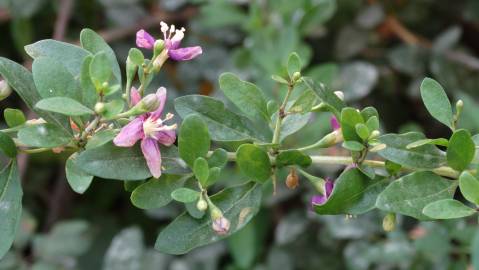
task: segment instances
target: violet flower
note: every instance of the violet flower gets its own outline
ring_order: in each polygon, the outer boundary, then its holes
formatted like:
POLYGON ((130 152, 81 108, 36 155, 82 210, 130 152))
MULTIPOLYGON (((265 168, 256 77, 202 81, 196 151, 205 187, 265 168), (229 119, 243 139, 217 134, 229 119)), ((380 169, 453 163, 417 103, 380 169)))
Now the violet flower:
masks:
POLYGON ((329 198, 333 190, 334 186, 334 182, 328 178, 326 178, 325 185, 324 184, 325 194, 323 195, 314 195, 311 200, 311 204, 314 206, 315 205, 321 205, 325 203, 329 198))
POLYGON ((335 131, 341 128, 340 125, 340 124, 337 118, 333 115, 330 120, 331 127, 333 130, 334 131, 335 131))
MULTIPOLYGON (((173 118, 173 114, 168 113, 164 119, 161 119, 160 116, 163 110, 166 100, 167 91, 164 87, 160 87, 157 91, 156 94, 160 103, 158 107, 155 111, 143 114, 138 116, 128 124, 122 128, 119 134, 115 137, 113 141, 116 146, 123 147, 131 147, 139 140, 141 140, 141 148, 151 174, 156 178, 161 177, 161 155, 159 145, 159 143, 168 146, 172 145, 176 139, 176 134, 175 130, 177 126, 176 124, 170 125, 165 125, 164 122, 173 118)), ((133 105, 137 104, 142 98, 134 87, 131 90, 131 101, 133 105)))
MULTIPOLYGON (((163 35, 165 47, 168 57, 176 61, 185 61, 190 60, 196 57, 202 53, 202 48, 199 46, 188 47, 180 48, 180 44, 184 36, 185 28, 176 29, 174 25, 168 26, 166 23, 162 22, 160 24, 163 35)), ((142 29, 137 32, 136 41, 138 47, 149 49, 153 49, 155 41, 153 37, 148 33, 142 29)))

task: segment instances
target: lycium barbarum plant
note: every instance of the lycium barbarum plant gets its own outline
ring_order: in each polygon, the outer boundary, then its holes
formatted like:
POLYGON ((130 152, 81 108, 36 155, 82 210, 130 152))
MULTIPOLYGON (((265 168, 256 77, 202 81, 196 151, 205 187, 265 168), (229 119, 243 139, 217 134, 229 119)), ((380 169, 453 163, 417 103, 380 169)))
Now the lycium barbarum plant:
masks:
POLYGON ((22 204, 22 190, 16 164, 17 153, 37 153, 47 151, 72 153, 66 161, 66 177, 72 189, 78 193, 84 193, 92 182, 107 179, 124 181, 129 188, 134 187, 131 196, 132 204, 143 209, 161 208, 173 200, 185 204, 187 211, 179 216, 159 234, 155 246, 157 250, 172 254, 181 254, 231 235, 247 224, 260 208, 264 184, 271 182, 276 189, 279 170, 290 171, 285 183, 289 189, 308 183, 315 191, 310 207, 319 215, 359 215, 375 209, 384 211, 384 230, 394 230, 397 213, 423 220, 459 218, 474 215, 479 201, 479 186, 476 151, 479 136, 458 128, 463 102, 458 100, 454 111, 444 90, 434 79, 425 78, 419 91, 427 109, 434 118, 450 128, 451 138, 426 138, 423 133, 381 134, 379 113, 373 106, 360 109, 346 106, 342 92, 336 92, 301 74, 302 62, 296 53, 290 54, 283 73, 272 77, 280 86, 282 101, 268 100, 260 88, 228 72, 220 77, 219 84, 224 95, 237 109, 231 110, 219 99, 198 95, 178 97, 174 102, 175 111, 183 120, 181 124, 175 123, 172 112, 163 113, 168 94, 165 88, 151 89, 150 83, 168 59, 179 61, 191 60, 203 53, 200 46, 180 48, 185 30, 161 23, 163 38, 156 40, 144 30, 137 31, 136 46, 152 51, 150 60, 137 48, 131 49, 126 62, 126 74, 124 82, 114 53, 99 35, 87 28, 80 33, 81 47, 53 40, 45 40, 26 46, 26 51, 33 59, 32 72, 6 58, 0 58, 0 98, 4 99, 14 90, 39 118, 27 120, 21 110, 7 108, 4 112, 7 128, 0 131, 0 149, 10 161, 0 174, 0 258, 10 249, 20 219, 22 204), (283 143, 286 137, 301 130, 313 114, 331 114, 331 132, 310 145, 297 145, 290 149, 283 143), (227 166, 238 166, 245 180, 244 184, 212 194, 212 186, 222 179, 221 172, 227 166), (313 175, 309 170, 317 165, 345 165, 344 171, 334 180, 313 175), (349 156, 319 156, 317 150, 339 145, 350 152, 349 156), (212 148, 212 141, 229 149, 212 148), (454 197, 458 186, 462 196, 454 197))

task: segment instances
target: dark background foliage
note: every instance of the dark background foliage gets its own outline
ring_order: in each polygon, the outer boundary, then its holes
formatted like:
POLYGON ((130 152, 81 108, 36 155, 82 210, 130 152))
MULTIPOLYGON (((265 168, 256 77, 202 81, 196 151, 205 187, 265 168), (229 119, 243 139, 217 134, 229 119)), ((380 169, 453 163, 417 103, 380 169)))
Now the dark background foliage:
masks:
MULTIPOLYGON (((271 79, 271 74, 280 74, 290 52, 297 51, 305 63, 305 73, 337 90, 343 91, 347 101, 358 106, 373 105, 380 111, 383 126, 388 133, 422 129, 429 137, 449 136, 448 130, 428 115, 419 98, 419 84, 424 77, 433 77, 443 85, 451 98, 465 100, 464 116, 460 126, 469 128, 476 134, 479 129, 479 57, 479 1, 475 0, 362 0, 232 0, 228 1, 178 0, 0 0, 0 55, 30 66, 30 61, 22 46, 41 39, 52 38, 77 43, 80 30, 87 27, 99 32, 113 47, 120 62, 124 64, 129 47, 134 46, 134 33, 142 27, 160 37, 159 22, 163 20, 187 28, 187 44, 200 44, 205 52, 201 57, 186 63, 169 62, 154 86, 165 85, 169 90, 170 100, 182 95, 195 93, 220 97, 217 80, 220 73, 230 71, 261 86, 272 99, 277 96, 279 86, 271 79)), ((399 217, 395 232, 385 233, 380 225, 385 214, 377 210, 359 217, 317 216, 309 210, 309 198, 314 192, 305 185, 288 191, 281 180, 278 195, 272 196, 270 191, 265 192, 264 206, 253 222, 228 240, 198 249, 185 256, 177 257, 161 254, 151 249, 158 231, 183 209, 174 204, 157 211, 144 211, 133 207, 122 182, 96 180, 83 196, 74 193, 66 183, 63 163, 67 153, 20 156, 19 164, 23 180, 25 212, 19 234, 12 250, 0 263, 0 269, 252 269, 462 269, 479 265, 479 240, 474 240, 476 220, 419 223, 407 217, 399 217)), ((292 143, 311 144, 329 130, 329 118, 320 116, 312 120, 302 133, 287 139, 292 143)), ((222 178, 222 185, 229 185, 243 178, 233 166, 222 178)), ((19 98, 14 94, 0 104, 2 110, 8 107, 26 109, 19 98)), ((335 177, 338 168, 318 168, 317 175, 335 177)), ((337 154, 342 150, 332 149, 328 154, 337 154)))

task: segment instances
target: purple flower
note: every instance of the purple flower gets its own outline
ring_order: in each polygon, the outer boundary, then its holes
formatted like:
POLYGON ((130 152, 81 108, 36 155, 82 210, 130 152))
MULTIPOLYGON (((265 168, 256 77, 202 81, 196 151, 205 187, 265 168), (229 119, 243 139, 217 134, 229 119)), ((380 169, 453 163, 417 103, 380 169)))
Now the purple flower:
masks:
POLYGON ((212 225, 213 230, 219 235, 226 235, 228 232, 230 228, 230 221, 223 216, 213 220, 212 225))
POLYGON ((148 33, 145 30, 141 29, 136 34, 136 45, 141 48, 152 49, 153 49, 155 41, 155 39, 148 33))
POLYGON ((330 120, 330 122, 331 126, 334 131, 339 129, 341 128, 338 120, 335 116, 332 116, 330 120))
MULTIPOLYGON (((138 116, 128 124, 122 128, 119 134, 113 140, 114 144, 120 147, 131 147, 139 140, 141 140, 141 148, 151 173, 155 178, 159 178, 161 175, 161 154, 160 152, 159 143, 168 146, 172 145, 176 139, 176 124, 170 125, 165 125, 164 122, 172 118, 173 114, 168 113, 164 119, 159 118, 162 112, 165 104, 167 91, 164 87, 160 87, 157 91, 156 94, 160 103, 158 107, 155 111, 143 114, 138 116)), ((133 105, 137 104, 142 98, 134 87, 131 90, 131 101, 133 105)))
POLYGON ((324 185, 325 193, 324 195, 314 195, 311 200, 311 204, 314 206, 315 205, 321 205, 325 203, 326 203, 332 192, 334 187, 334 182, 328 178, 327 178, 324 185))
MULTIPOLYGON (((168 26, 165 22, 160 22, 161 30, 163 34, 164 42, 168 57, 176 61, 185 61, 190 60, 196 57, 202 53, 202 48, 199 46, 188 47, 180 48, 180 44, 184 36, 185 28, 176 29, 174 25, 168 26)), ((155 41, 153 37, 144 30, 137 31, 137 38, 136 42, 138 47, 153 49, 155 41)))

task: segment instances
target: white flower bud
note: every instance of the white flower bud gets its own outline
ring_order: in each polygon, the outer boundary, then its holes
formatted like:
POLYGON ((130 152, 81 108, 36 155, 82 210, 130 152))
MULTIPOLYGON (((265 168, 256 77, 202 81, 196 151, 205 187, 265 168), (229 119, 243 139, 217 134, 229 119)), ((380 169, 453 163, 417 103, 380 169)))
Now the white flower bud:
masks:
POLYGON ((105 112, 105 104, 102 102, 98 102, 97 104, 96 102, 94 109, 96 113, 101 114, 104 112, 105 112))
POLYGON ((207 210, 208 206, 207 202, 203 199, 202 198, 197 202, 196 206, 199 211, 203 212, 207 210))
POLYGON ((344 100, 344 93, 341 91, 335 91, 334 93, 339 99, 344 100))
POLYGON ((0 100, 2 100, 6 98, 10 95, 12 91, 10 87, 6 81, 2 80, 0 80, 0 100))
POLYGON ((215 232, 219 235, 226 235, 228 232, 230 228, 230 221, 226 218, 224 216, 220 216, 222 217, 213 220, 212 227, 215 232))

